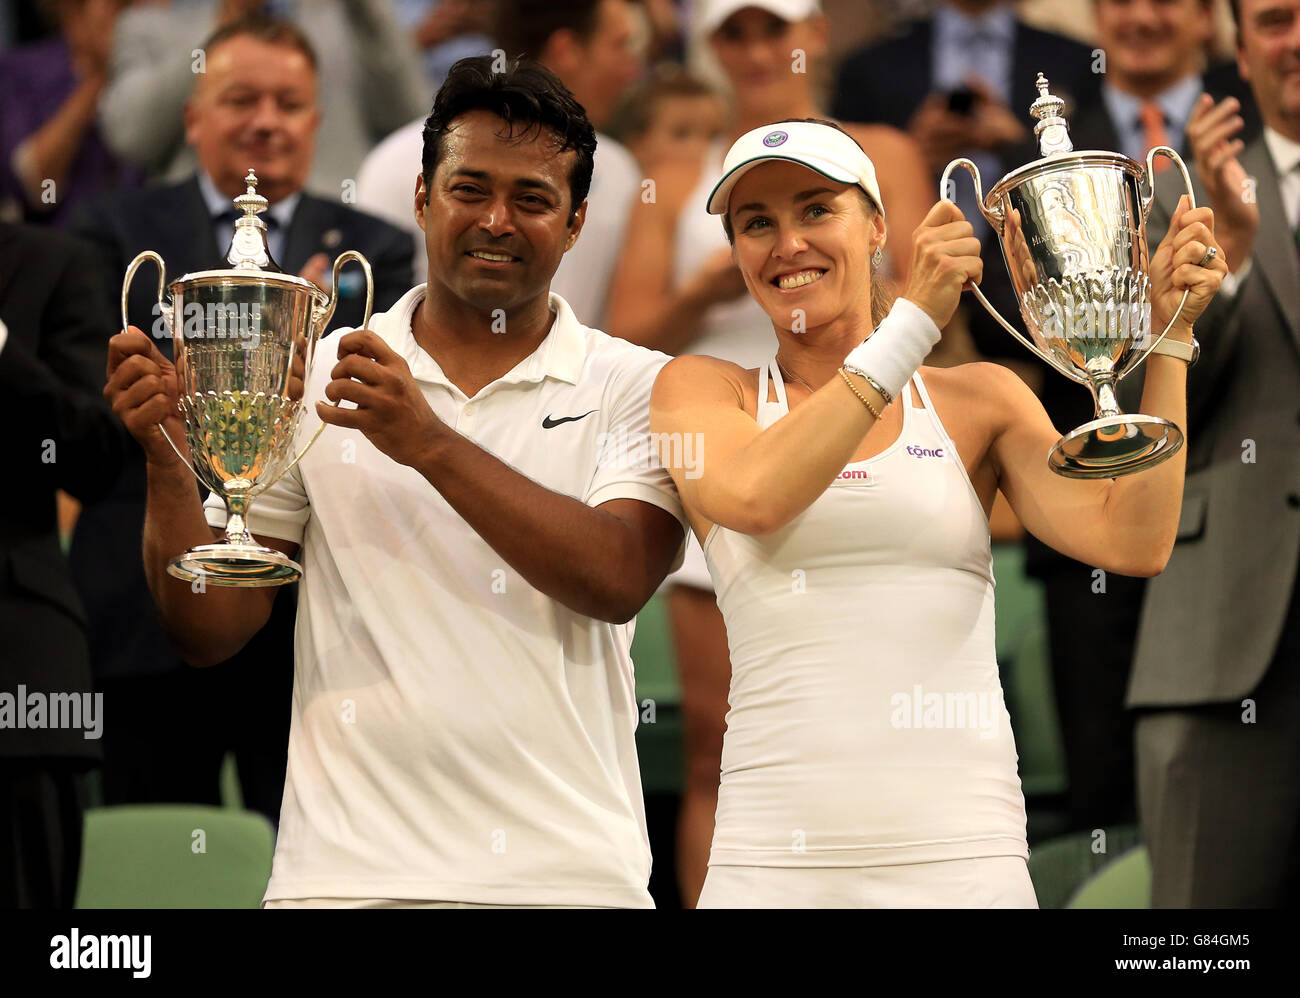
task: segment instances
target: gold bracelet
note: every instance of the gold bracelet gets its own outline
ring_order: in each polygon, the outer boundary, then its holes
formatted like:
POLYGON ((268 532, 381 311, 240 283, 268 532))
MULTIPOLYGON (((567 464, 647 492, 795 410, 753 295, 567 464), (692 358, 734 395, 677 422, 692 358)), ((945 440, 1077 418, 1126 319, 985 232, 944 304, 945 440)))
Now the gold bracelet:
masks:
POLYGON ((878 421, 882 419, 881 413, 877 411, 868 398, 861 393, 852 382, 844 368, 840 368, 838 372, 844 382, 878 421))

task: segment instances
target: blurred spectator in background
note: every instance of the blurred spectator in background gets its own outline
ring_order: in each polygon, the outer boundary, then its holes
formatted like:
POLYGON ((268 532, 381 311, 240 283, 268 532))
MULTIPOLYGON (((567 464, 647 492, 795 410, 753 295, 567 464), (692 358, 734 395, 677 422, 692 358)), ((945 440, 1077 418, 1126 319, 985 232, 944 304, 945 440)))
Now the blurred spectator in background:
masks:
MULTIPOLYGON (((1133 719, 1123 707, 1147 580, 1106 573, 1104 590, 1099 591, 1093 568, 1066 557, 1031 536, 1026 536, 1026 571, 1044 582, 1053 681, 1068 775, 1067 812, 1071 831, 1136 822, 1133 719)), ((1212 28, 1213 0, 1094 0, 1098 46, 1106 57, 1099 98, 1077 106, 1070 117, 1070 136, 1075 149, 1115 150, 1144 163, 1149 148, 1167 144, 1179 150, 1190 169, 1198 204, 1206 203, 1205 187, 1195 182, 1197 153, 1191 134, 1209 107, 1196 111, 1205 84, 1202 75, 1212 28)), ((1042 364, 1040 397, 1056 428, 1064 433, 1096 417, 1090 393, 1042 364)), ((1185 185, 1171 161, 1156 159, 1155 203, 1147 224, 1148 245, 1155 247, 1163 237, 1185 185)), ((1213 338, 1232 305, 1236 283, 1230 274, 1196 326, 1203 340, 1213 338)), ((1140 369, 1121 384, 1123 409, 1138 412, 1142 380, 1140 369)), ((985 289, 997 286, 1009 293, 1009 277, 1000 262, 985 270, 985 289)), ((1041 156, 1035 139, 1016 149, 1012 162, 1027 162, 1041 156)), ((1002 350, 1020 359, 1025 351, 1008 336, 1002 336, 1002 350)), ((1220 232, 1230 268, 1238 268, 1230 235, 1220 232)), ((1216 214, 1222 230, 1222 209, 1216 204, 1216 214)))
MULTIPOLYGON (((112 288, 99 313, 116 325, 118 285, 130 261, 143 249, 158 250, 167 264, 169 281, 185 273, 219 267, 230 242, 237 212, 230 200, 245 190, 244 176, 251 166, 271 207, 263 214, 272 258, 284 269, 328 285, 332 257, 351 248, 364 253, 374 270, 376 314, 394 303, 411 285, 411 246, 404 232, 345 205, 304 193, 321 116, 315 56, 305 34, 292 24, 254 15, 227 24, 206 41, 207 65, 184 109, 184 131, 199 163, 199 172, 179 184, 107 196, 80 206, 70 221, 73 230, 95 242, 112 288)), ((294 601, 292 591, 277 600, 268 625, 241 653, 216 668, 192 669, 180 660, 160 627, 139 554, 146 490, 144 454, 132 445, 130 463, 117 488, 105 499, 82 510, 70 554, 89 619, 92 666, 116 723, 104 736, 106 802, 111 803, 162 801, 219 803, 218 776, 226 750, 235 751, 245 805, 277 821, 284 776, 292 680, 294 601)), ((158 337, 158 347, 170 361, 173 348, 154 307, 158 286, 150 267, 133 282, 128 321, 158 337)), ((360 272, 350 267, 340 275, 339 301, 330 328, 361 324, 365 294, 360 272)))
POLYGON ((663 61, 682 62, 685 54, 683 27, 686 20, 683 7, 689 8, 693 0, 640 0, 639 8, 643 16, 646 33, 644 58, 650 65, 663 61))
POLYGON ((630 151, 647 177, 658 168, 674 164, 682 164, 698 173, 709 148, 723 140, 728 110, 726 103, 707 83, 676 65, 663 65, 645 81, 632 87, 614 114, 611 129, 612 135, 630 151))
MULTIPOLYGON (((298 0, 288 4, 294 21, 310 41, 320 60, 320 106, 322 117, 317 151, 306 186, 324 196, 352 202, 357 171, 366 152, 375 142, 427 107, 433 91, 420 69, 411 36, 397 25, 389 0, 298 0)), ((186 145, 182 111, 196 77, 204 72, 203 40, 216 28, 248 15, 285 6, 264 0, 165 0, 131 8, 118 20, 108 79, 101 101, 101 124, 106 142, 117 155, 166 180, 178 180, 194 171, 194 151, 186 145)))
MULTIPOLYGON (((1078 100, 1095 92, 1091 50, 1072 40, 1025 26, 1017 20, 1014 4, 998 0, 947 0, 936 5, 931 19, 917 20, 902 26, 896 35, 849 56, 840 69, 831 113, 847 121, 884 122, 908 130, 920 145, 936 178, 952 159, 966 155, 976 162, 990 187, 1005 171, 1001 154, 1030 135, 1034 121, 1027 110, 1036 93, 1032 86, 1039 70, 1050 76, 1053 94, 1078 100)), ((988 230, 973 207, 973 193, 964 204, 961 196, 956 200, 977 230, 988 230)))
MULTIPOLYGON (((55 494, 59 488, 86 502, 111 489, 122 467, 128 441, 101 393, 109 338, 115 326, 110 313, 87 306, 104 297, 92 252, 69 235, 0 222, 0 419, 5 429, 6 471, 10 485, 0 496, 0 694, 9 699, 0 731, 0 908, 72 908, 81 851, 83 803, 79 775, 100 759, 100 735, 123 721, 94 703, 85 618, 58 541, 55 494), (63 696, 70 724, 54 727, 55 694, 63 696), (47 702, 37 727, 28 712, 33 695, 47 702)), ((96 569, 111 580, 129 566, 105 562, 96 569)))
MULTIPOLYGON (((692 31, 708 41, 727 78, 734 107, 724 135, 712 142, 701 162, 663 162, 652 175, 654 196, 637 199, 611 292, 608 331, 663 352, 710 354, 753 369, 769 361, 778 346, 769 319, 748 294, 719 220, 706 212, 707 197, 719 178, 725 149, 741 134, 769 122, 820 115, 815 84, 830 27, 816 0, 707 0, 697 6, 692 31)), ((683 567, 666 581, 674 645, 681 677, 687 760, 686 783, 679 822, 678 875, 683 901, 692 908, 704 882, 716 808, 730 666, 725 630, 699 543, 690 537, 683 567)), ((905 276, 911 253, 911 235, 934 200, 923 159, 911 139, 891 126, 846 126, 876 164, 883 199, 890 205, 887 274, 905 276)))
MULTIPOLYGON (((575 246, 564 255, 551 287, 568 302, 581 323, 604 329, 606 296, 633 200, 638 192, 642 174, 630 152, 603 132, 621 95, 640 71, 641 59, 632 47, 634 20, 628 0, 568 0, 560 5, 551 0, 495 0, 496 20, 493 33, 497 46, 508 56, 535 60, 556 74, 583 107, 597 131, 597 148, 585 226, 575 246)), ((369 154, 358 179, 358 205, 409 230, 416 245, 416 269, 422 280, 425 271, 423 234, 414 218, 414 193, 420 171, 424 118, 420 117, 387 138, 369 154)))
POLYGON ((96 122, 99 98, 105 82, 115 22, 127 0, 48 0, 42 5, 59 34, 45 41, 23 46, 0 55, 0 211, 9 218, 60 225, 71 205, 105 190, 134 186, 141 180, 139 171, 121 162, 105 145, 96 122))
MULTIPOLYGON (((851 121, 882 122, 908 130, 928 159, 931 182, 936 185, 941 172, 953 158, 968 157, 978 165, 986 192, 1009 170, 1021 165, 1005 153, 1031 136, 1034 121, 1027 111, 1036 94, 1034 83, 1039 70, 1048 75, 1053 93, 1067 99, 1067 115, 1095 98, 1097 83, 1092 50, 1076 41, 1026 26, 1017 19, 1015 4, 999 0, 946 0, 935 5, 932 18, 905 23, 890 37, 849 56, 840 67, 831 110, 836 117, 851 121)), ((977 349, 986 356, 1003 352, 1007 334, 971 296, 964 296, 960 314, 977 349)), ((955 200, 984 243, 984 260, 997 260, 1001 254, 978 207, 971 179, 962 171, 954 175, 955 200)), ((998 295, 994 287, 988 297, 1005 314, 1017 314, 1015 296, 998 295)))
POLYGON ((25 0, 25 2, 13 2, 0 4, 0 51, 10 45, 18 45, 42 40, 50 36, 48 18, 40 11, 39 0, 25 0))
POLYGON ((1164 572, 1148 582, 1128 703, 1141 710, 1136 729, 1139 813, 1152 861, 1152 907, 1287 907, 1300 901, 1300 586, 1296 583, 1300 550, 1300 0, 1236 0, 1239 69, 1251 86, 1265 125, 1263 137, 1242 148, 1240 117, 1230 103, 1188 130, 1198 134, 1197 168, 1216 215, 1216 232, 1234 269, 1249 256, 1231 322, 1201 331, 1202 356, 1188 374, 1189 455, 1178 541, 1164 572))
POLYGON ((489 53, 493 44, 488 34, 493 20, 495 0, 393 0, 400 24, 412 34, 433 92, 437 90, 453 64, 459 59, 489 53))

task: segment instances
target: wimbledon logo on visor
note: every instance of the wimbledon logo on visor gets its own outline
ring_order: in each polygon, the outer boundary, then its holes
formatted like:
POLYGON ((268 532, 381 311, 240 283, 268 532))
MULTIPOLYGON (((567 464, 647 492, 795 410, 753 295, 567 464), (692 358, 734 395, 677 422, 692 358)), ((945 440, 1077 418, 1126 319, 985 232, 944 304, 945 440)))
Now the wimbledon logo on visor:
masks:
POLYGON ((768 133, 762 140, 764 145, 770 148, 774 148, 784 143, 788 138, 788 133, 778 130, 768 133))

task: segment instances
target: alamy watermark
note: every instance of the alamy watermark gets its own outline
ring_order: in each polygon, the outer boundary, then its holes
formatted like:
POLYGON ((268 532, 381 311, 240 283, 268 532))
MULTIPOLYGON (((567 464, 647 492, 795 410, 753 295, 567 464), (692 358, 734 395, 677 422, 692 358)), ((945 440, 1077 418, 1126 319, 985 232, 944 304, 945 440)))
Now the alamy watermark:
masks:
POLYGON ((910 692, 896 692, 890 698, 891 711, 890 724, 896 729, 978 729, 981 740, 996 737, 1003 710, 1003 703, 1000 694, 984 691, 950 692, 925 691, 921 684, 915 684, 910 692))
MULTIPOLYGON (((247 350, 255 349, 260 344, 261 302, 224 303, 218 302, 188 302, 183 309, 183 313, 179 318, 182 324, 181 332, 185 340, 238 340, 241 348, 247 350)), ((165 306, 156 301, 153 307, 154 320, 151 334, 158 339, 166 339, 172 336, 171 324, 178 319, 165 311, 165 306)))
POLYGON ((0 729, 83 729, 83 739, 96 740, 102 736, 103 720, 103 692, 63 693, 28 692, 26 685, 18 684, 16 693, 0 690, 0 729))
POLYGON ((82 934, 78 928, 72 927, 67 935, 57 934, 51 937, 49 965, 53 969, 113 969, 130 970, 134 979, 148 978, 151 974, 151 935, 82 934))
POLYGON ((598 466, 603 468, 638 469, 654 470, 668 468, 682 468, 686 478, 695 479, 701 477, 704 445, 702 433, 651 433, 629 432, 625 426, 614 431, 600 433, 597 438, 598 466))

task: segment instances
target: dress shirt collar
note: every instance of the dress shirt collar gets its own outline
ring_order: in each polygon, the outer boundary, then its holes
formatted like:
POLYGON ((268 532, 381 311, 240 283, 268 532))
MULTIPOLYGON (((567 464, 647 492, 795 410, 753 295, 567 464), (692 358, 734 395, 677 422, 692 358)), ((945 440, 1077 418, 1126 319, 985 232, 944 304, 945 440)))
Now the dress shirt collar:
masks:
MULTIPOLYGON (((236 210, 232 200, 219 191, 205 170, 199 168, 197 175, 199 186, 211 219, 215 222, 223 214, 231 210, 236 210)), ((287 230, 301 197, 301 191, 296 191, 270 205, 266 213, 275 219, 283 231, 287 230)))
MULTIPOLYGON (((1200 74, 1190 74, 1157 95, 1153 99, 1163 112, 1167 129, 1173 137, 1181 137, 1197 100, 1204 89, 1200 74)), ((1102 94, 1114 122, 1121 123, 1126 127, 1141 130, 1140 111, 1146 100, 1120 90, 1107 81, 1102 83, 1102 94)))
POLYGON ((945 3, 935 8, 934 17, 935 30, 941 42, 964 43, 973 36, 981 35, 991 40, 1009 44, 1014 41, 1016 28, 1015 8, 1008 4, 1000 4, 980 16, 971 16, 945 3))
POLYGON ((1300 166, 1300 143, 1281 134, 1267 125, 1264 129, 1264 141, 1279 177, 1285 177, 1300 166))

